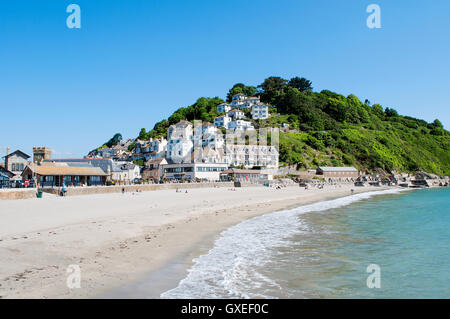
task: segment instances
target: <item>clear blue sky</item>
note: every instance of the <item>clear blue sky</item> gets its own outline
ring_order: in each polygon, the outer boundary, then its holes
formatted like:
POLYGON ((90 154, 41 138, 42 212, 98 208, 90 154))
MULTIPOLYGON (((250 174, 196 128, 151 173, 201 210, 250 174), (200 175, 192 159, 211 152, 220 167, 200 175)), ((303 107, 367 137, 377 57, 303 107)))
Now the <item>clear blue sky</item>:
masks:
POLYGON ((258 85, 268 76, 276 75, 284 77, 303 76, 311 80, 315 90, 329 89, 346 95, 352 93, 363 99, 397 109, 400 113, 431 121, 438 117, 448 130, 450 126, 449 94, 450 90, 450 1, 364 0, 329 1, 319 0, 223 0, 120 1, 86 0, 58 1, 1 1, 0 6, 0 155, 4 155, 6 146, 30 153, 33 146, 47 146, 55 149, 54 157, 79 157, 108 140, 117 131, 125 137, 135 137, 143 126, 149 130, 158 121, 169 116, 177 108, 192 104, 199 96, 224 97, 234 83, 241 82, 250 85, 258 85), (82 28, 78 30, 66 28, 66 6, 72 2, 81 6, 82 28), (370 30, 366 26, 366 6, 372 2, 381 6, 382 28, 370 30))

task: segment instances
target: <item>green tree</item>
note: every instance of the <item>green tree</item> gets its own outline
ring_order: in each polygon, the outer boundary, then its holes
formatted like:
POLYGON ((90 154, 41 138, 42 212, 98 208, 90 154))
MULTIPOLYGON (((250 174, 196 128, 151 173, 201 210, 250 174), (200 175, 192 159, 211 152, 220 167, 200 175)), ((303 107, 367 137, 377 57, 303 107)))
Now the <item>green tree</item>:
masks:
POLYGON ((146 140, 147 138, 147 133, 145 128, 142 128, 140 131, 138 138, 138 139, 142 140, 146 140))
POLYGON ((274 103, 284 90, 287 85, 288 81, 280 77, 277 77, 273 76, 264 80, 264 82, 258 86, 261 92, 261 99, 262 101, 267 103, 274 104, 274 103))
POLYGON ((240 93, 243 94, 245 94, 247 96, 254 96, 258 94, 258 93, 257 89, 253 86, 246 86, 245 84, 241 83, 237 83, 230 89, 227 95, 227 102, 231 102, 232 101, 232 97, 240 93))
POLYGON ((372 106, 373 112, 373 113, 381 119, 384 119, 384 112, 383 107, 379 104, 375 104, 372 106))
POLYGON ((434 127, 440 128, 444 128, 443 124, 437 119, 435 119, 432 124, 434 127))
POLYGON ((313 91, 312 82, 303 77, 302 78, 298 77, 294 77, 294 78, 289 79, 288 86, 298 89, 300 92, 313 91))
POLYGON ((120 133, 116 133, 109 141, 104 144, 108 147, 111 147, 119 143, 122 139, 122 135, 120 133))
POLYGON ((394 109, 392 108, 388 108, 388 106, 385 110, 385 113, 386 117, 396 117, 398 116, 398 112, 394 109))

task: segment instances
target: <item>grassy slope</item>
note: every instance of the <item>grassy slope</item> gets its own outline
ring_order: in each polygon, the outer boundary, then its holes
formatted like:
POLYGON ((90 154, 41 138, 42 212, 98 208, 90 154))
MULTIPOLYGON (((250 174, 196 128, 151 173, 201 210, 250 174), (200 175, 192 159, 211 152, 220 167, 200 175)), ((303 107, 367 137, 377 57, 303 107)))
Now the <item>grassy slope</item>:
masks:
POLYGON ((417 129, 406 128, 396 123, 386 123, 387 129, 379 130, 367 129, 361 126, 349 126, 338 131, 318 134, 314 132, 302 133, 280 133, 280 161, 286 163, 300 162, 304 168, 314 167, 318 165, 330 165, 335 166, 352 165, 358 168, 373 171, 378 167, 388 171, 393 170, 404 172, 413 172, 417 170, 422 170, 441 175, 450 175, 450 140, 448 135, 438 136, 423 133, 417 129), (322 138, 313 138, 318 135, 322 138))

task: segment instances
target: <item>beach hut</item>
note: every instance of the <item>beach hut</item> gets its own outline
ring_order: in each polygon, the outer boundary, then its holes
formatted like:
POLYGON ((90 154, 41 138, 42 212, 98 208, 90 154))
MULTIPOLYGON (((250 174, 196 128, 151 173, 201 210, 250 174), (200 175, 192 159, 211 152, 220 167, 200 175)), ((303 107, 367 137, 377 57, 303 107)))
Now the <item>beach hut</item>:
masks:
POLYGON ((29 179, 30 176, 36 176, 36 179, 40 187, 60 187, 64 185, 69 186, 100 186, 105 185, 107 174, 101 168, 88 165, 78 166, 70 166, 64 163, 54 163, 56 164, 42 166, 28 165, 22 174, 23 179, 29 179))
POLYGON ((348 178, 354 178, 356 179, 359 175, 359 173, 357 169, 353 167, 318 167, 316 171, 316 175, 322 176, 322 177, 327 179, 330 178, 339 178, 343 179, 348 178))

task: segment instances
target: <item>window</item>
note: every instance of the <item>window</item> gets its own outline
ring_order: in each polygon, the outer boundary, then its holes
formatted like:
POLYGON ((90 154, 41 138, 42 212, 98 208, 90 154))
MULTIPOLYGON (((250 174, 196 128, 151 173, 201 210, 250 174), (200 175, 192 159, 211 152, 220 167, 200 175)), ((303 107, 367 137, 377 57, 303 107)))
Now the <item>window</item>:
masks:
POLYGON ((12 165, 12 169, 10 170, 15 171, 15 164, 13 163, 12 165))
POLYGON ((90 176, 90 180, 91 184, 93 182, 101 182, 101 177, 99 176, 90 176))
POLYGON ((24 169, 24 164, 20 164, 20 170, 23 171, 24 169))

